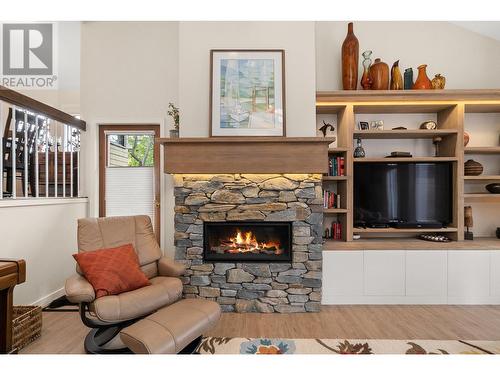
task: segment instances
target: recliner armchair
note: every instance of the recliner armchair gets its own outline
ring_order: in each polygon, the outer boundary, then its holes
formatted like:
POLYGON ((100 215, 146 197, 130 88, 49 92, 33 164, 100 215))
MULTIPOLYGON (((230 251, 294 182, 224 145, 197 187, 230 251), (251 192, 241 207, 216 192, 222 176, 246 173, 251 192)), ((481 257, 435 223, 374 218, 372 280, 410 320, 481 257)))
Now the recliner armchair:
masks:
POLYGON ((155 237, 149 216, 141 216, 96 218, 78 219, 78 252, 90 251, 105 248, 111 248, 132 243, 137 254, 141 268, 150 281, 151 285, 132 291, 110 296, 104 296, 96 299, 93 287, 84 277, 77 266, 77 273, 66 280, 65 288, 67 297, 71 302, 78 303, 80 307, 80 313, 83 323, 92 329, 86 337, 84 345, 87 353, 113 353, 128 352, 128 348, 109 348, 120 331, 138 320, 152 313, 181 299, 183 286, 179 277, 185 272, 185 266, 164 257, 155 237))

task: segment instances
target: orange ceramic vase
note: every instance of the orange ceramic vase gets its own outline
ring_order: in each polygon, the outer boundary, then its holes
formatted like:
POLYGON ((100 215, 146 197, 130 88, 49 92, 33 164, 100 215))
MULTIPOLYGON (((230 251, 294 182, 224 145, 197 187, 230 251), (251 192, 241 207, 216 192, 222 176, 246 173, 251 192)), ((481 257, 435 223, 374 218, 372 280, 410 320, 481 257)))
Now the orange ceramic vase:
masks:
POLYGON ((423 64, 418 67, 418 76, 413 86, 413 89, 432 89, 432 82, 428 77, 426 71, 426 69, 427 65, 423 64))

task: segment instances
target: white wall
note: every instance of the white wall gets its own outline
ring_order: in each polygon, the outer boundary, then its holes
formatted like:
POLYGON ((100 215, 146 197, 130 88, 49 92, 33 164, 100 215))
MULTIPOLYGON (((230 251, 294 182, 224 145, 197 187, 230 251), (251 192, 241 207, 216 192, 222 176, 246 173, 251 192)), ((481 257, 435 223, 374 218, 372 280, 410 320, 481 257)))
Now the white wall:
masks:
POLYGON ((44 305, 64 294, 63 290, 65 279, 75 271, 75 262, 71 255, 77 252, 76 231, 78 218, 87 217, 87 199, 79 199, 70 204, 55 200, 49 200, 56 203, 48 205, 12 207, 0 206, 0 237, 2 241, 0 257, 4 258, 25 259, 27 267, 26 282, 15 287, 14 304, 40 304, 44 305))
MULTIPOLYGON (((372 60, 379 57, 391 67, 393 62, 399 59, 402 71, 408 67, 413 67, 415 79, 418 65, 428 64, 428 75, 431 79, 439 72, 447 78, 446 88, 455 89, 479 88, 483 89, 500 87, 500 75, 493 73, 500 71, 500 42, 465 29, 449 22, 354 22, 354 32, 360 43, 360 79, 362 71, 361 63, 362 59, 361 53, 366 50, 373 50, 372 60)), ((341 89, 341 47, 347 32, 347 22, 316 22, 316 87, 320 91, 341 89)))
MULTIPOLYGON (((91 201, 90 216, 98 216, 98 124, 160 124, 162 136, 171 128, 171 122, 167 120, 167 107, 169 102, 177 102, 178 80, 178 22, 83 22, 82 27, 81 88, 81 98, 82 118, 86 120, 88 128, 83 141, 85 145, 85 176, 87 176, 83 189, 91 201)), ((162 173, 162 205, 164 214, 162 220, 162 246, 166 252, 173 251, 173 195, 171 177, 162 173)))
POLYGON ((181 121, 180 132, 183 137, 196 136, 194 137, 209 136, 209 111, 210 49, 285 49, 286 119, 286 136, 315 136, 315 105, 314 22, 180 22, 179 29, 179 99, 181 111, 181 121))
POLYGON ((55 28, 55 61, 57 69, 56 73, 57 77, 57 89, 52 90, 44 89, 35 89, 23 90, 15 88, 15 90, 68 113, 73 114, 80 114, 80 32, 80 22, 54 22, 55 28))

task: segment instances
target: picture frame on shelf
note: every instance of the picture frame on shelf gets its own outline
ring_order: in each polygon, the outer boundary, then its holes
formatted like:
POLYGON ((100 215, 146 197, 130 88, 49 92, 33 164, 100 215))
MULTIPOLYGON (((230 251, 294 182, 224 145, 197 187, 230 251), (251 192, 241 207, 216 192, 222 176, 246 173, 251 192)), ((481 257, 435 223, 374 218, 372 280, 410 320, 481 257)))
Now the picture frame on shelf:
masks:
POLYGON ((384 130, 384 121, 382 120, 376 120, 378 121, 373 121, 371 122, 370 126, 372 130, 384 130))
POLYGON ((232 136, 242 137, 259 136, 286 136, 285 95, 285 51, 281 49, 271 49, 269 50, 210 50, 210 57, 210 126, 209 133, 211 137, 232 136))
POLYGON ((358 125, 359 130, 369 130, 370 128, 369 123, 364 121, 360 121, 358 125))

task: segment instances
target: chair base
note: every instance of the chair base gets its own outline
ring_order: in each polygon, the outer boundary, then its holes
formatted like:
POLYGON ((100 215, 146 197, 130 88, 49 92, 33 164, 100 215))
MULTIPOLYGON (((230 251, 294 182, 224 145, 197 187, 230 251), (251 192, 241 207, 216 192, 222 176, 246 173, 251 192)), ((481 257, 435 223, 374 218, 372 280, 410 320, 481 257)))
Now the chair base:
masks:
POLYGON ((198 348, 202 340, 202 336, 199 336, 190 343, 183 349, 177 354, 199 354, 197 351, 198 348))
POLYGON ((106 348, 105 345, 115 338, 119 333, 124 326, 113 326, 111 327, 95 328, 90 331, 85 338, 84 343, 84 349, 87 354, 131 354, 132 352, 127 347, 119 348, 106 348))

